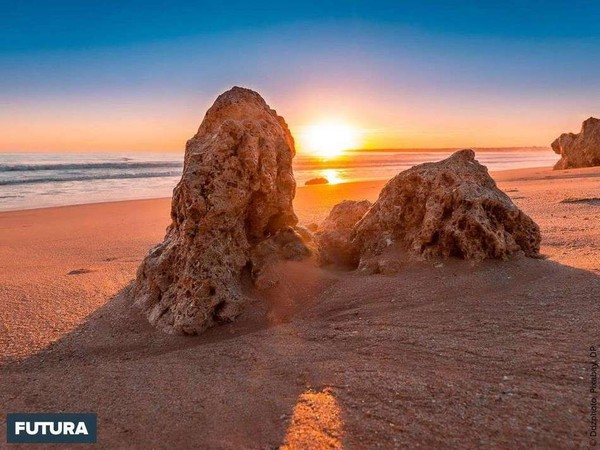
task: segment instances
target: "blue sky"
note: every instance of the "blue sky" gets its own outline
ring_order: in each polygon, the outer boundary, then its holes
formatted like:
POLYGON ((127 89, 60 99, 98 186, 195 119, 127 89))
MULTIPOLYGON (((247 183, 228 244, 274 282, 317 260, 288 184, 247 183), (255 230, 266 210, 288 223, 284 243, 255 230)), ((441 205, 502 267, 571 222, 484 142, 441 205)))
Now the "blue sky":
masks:
POLYGON ((34 1, 1 3, 0 32, 0 150, 179 150, 197 127, 205 110, 220 92, 235 84, 256 88, 297 130, 321 117, 340 117, 364 129, 372 146, 403 147, 546 145, 562 131, 576 131, 582 119, 600 112, 600 2, 573 2, 482 2, 230 2, 124 1, 118 2, 34 1))

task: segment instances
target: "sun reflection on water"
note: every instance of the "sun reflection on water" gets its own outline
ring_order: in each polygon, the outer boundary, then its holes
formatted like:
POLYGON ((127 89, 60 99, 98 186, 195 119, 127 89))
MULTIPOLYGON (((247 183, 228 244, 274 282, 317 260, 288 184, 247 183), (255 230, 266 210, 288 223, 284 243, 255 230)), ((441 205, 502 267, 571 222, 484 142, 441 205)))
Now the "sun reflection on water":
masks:
POLYGON ((330 184, 337 184, 343 182, 343 180, 341 176, 341 171, 337 169, 323 169, 325 170, 321 170, 321 176, 326 177, 329 183, 330 184))

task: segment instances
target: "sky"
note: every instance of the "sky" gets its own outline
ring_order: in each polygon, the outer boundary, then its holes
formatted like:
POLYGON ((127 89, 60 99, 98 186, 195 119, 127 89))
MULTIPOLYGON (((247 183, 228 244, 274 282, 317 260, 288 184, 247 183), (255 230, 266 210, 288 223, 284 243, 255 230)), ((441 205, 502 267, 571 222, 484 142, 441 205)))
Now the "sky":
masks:
POLYGON ((596 1, 390 1, 204 2, 180 1, 55 1, 0 2, 0 151, 182 151, 217 95, 235 85, 256 89, 286 120, 295 135, 321 120, 339 120, 360 130, 362 145, 367 148, 393 148, 546 146, 563 131, 578 131, 584 118, 600 115, 600 3, 596 1))

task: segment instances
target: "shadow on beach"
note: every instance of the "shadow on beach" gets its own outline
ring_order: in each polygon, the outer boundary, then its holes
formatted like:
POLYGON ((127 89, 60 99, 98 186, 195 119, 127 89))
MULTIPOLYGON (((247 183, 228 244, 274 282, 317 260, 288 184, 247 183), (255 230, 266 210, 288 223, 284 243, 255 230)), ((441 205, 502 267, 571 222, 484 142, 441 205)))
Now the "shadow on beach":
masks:
MULTIPOLYGON (((600 292, 600 276, 548 260, 520 258, 509 261, 488 261, 477 264, 449 259, 441 268, 418 262, 391 276, 326 271, 291 262, 283 269, 291 274, 283 285, 261 299, 256 294, 247 312, 236 323, 214 328, 197 337, 170 336, 154 330, 132 305, 126 288, 88 318, 85 324, 40 352, 23 360, 8 361, 3 367, 0 397, 7 411, 90 411, 98 413, 100 447, 181 448, 276 448, 284 442, 298 411, 313 408, 319 422, 319 393, 327 392, 323 405, 338 404, 344 444, 350 448, 367 448, 385 441, 389 447, 419 444, 429 447, 454 446, 546 447, 551 449, 585 444, 589 413, 589 346, 599 344, 598 301, 593 292, 600 292)), ((315 436, 319 423, 303 425, 297 435, 315 436)))

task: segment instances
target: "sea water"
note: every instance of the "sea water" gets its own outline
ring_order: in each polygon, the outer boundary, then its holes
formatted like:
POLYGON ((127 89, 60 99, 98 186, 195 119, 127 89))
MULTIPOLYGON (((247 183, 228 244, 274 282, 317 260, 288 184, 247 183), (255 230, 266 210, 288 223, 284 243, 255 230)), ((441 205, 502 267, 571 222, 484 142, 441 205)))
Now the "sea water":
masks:
MULTIPOLYGON (((169 197, 181 175, 183 166, 183 153, 0 153, 0 211, 133 199, 169 197)), ((294 160, 294 172, 298 186, 302 186, 307 180, 318 177, 325 177, 332 183, 388 179, 413 165, 443 159, 453 151, 424 150, 349 151, 337 158, 326 160, 299 153, 294 160)), ((476 149, 477 159, 491 170, 498 170, 531 167, 549 167, 559 159, 550 149, 541 148, 476 149)))

